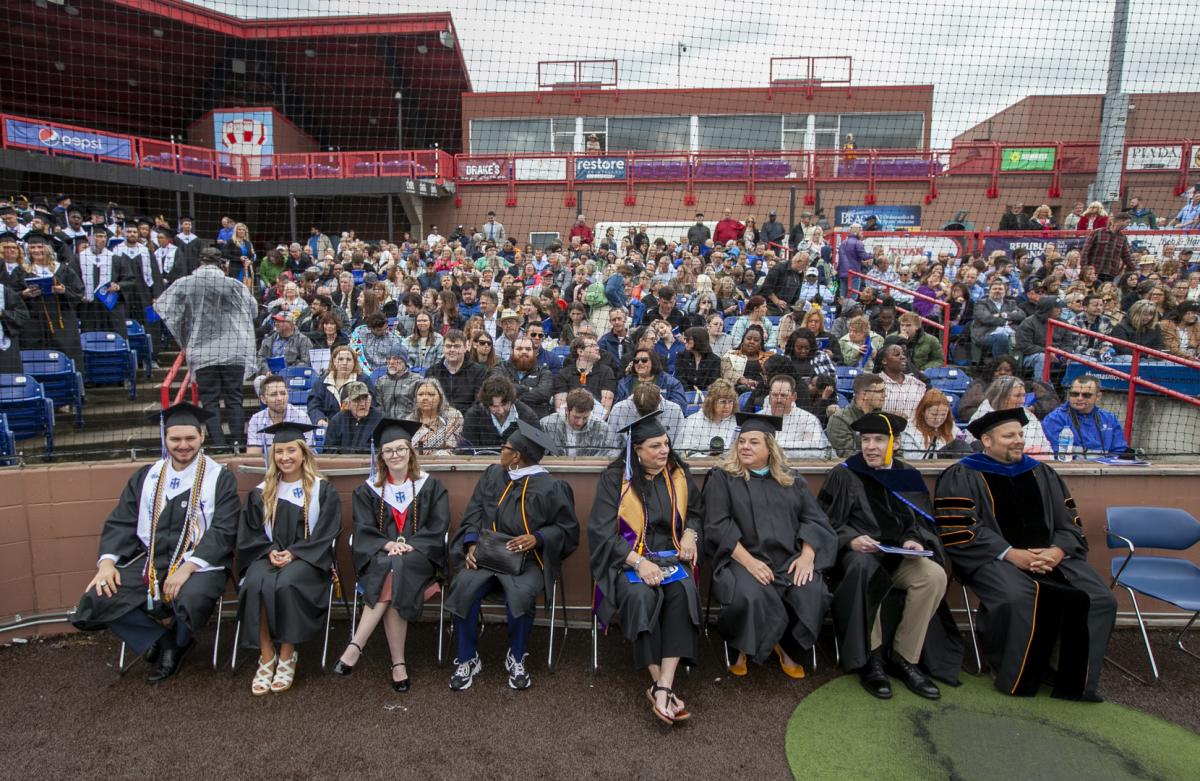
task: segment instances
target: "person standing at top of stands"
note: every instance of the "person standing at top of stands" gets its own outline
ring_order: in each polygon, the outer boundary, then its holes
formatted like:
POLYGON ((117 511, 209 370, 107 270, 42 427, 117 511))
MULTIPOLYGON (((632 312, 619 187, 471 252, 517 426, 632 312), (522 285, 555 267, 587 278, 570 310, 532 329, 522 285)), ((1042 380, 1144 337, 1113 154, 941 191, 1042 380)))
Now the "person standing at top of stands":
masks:
POLYGON ((1030 229, 1029 217, 1025 214, 1023 204, 1019 202, 1010 205, 1005 213, 1001 218, 999 228, 1000 231, 1025 231, 1030 229))
POLYGON ((481 227, 480 231, 484 237, 485 241, 491 242, 499 246, 503 245, 507 237, 504 226, 496 220, 496 216, 494 211, 489 211, 486 216, 487 218, 481 227))
POLYGON ((174 231, 168 227, 160 226, 155 233, 156 245, 153 249, 152 274, 154 285, 152 289, 152 297, 156 298, 169 285, 187 273, 179 259, 179 248, 174 242, 176 235, 174 231))
POLYGON ((742 238, 745 232, 746 226, 735 218, 733 218, 731 209, 726 208, 723 213, 723 218, 718 222, 712 236, 716 245, 723 246, 730 241, 736 241, 742 238))
POLYGON ((711 238, 711 230, 703 223, 704 217, 703 213, 697 213, 695 214, 696 223, 687 230, 687 242, 690 247, 703 247, 707 241, 711 238))
POLYGON ((1105 227, 1096 229, 1089 234, 1082 249, 1081 267, 1095 267, 1099 283, 1111 281, 1118 276, 1135 270, 1130 245, 1123 231, 1132 222, 1129 213, 1120 213, 1113 216, 1105 227))
POLYGON ((125 241, 113 251, 113 265, 114 281, 118 284, 122 301, 125 306, 127 317, 145 325, 146 319, 145 309, 151 303, 154 284, 151 251, 148 247, 140 243, 137 225, 131 223, 126 225, 124 231, 125 241))
POLYGON ((781 251, 783 240, 786 234, 786 230, 782 224, 776 219, 777 212, 773 210, 768 213, 768 220, 764 222, 759 231, 759 242, 766 243, 769 249, 776 251, 777 254, 781 251))
POLYGON ((862 240, 862 226, 858 222, 849 226, 848 235, 838 248, 838 265, 839 291, 843 296, 851 289, 860 289, 862 285, 862 278, 855 278, 851 281, 849 275, 851 271, 861 273, 864 267, 872 258, 872 254, 866 247, 862 240))
POLYGON ((233 219, 227 215, 223 215, 220 219, 220 223, 221 227, 218 232, 216 238, 216 244, 223 246, 232 239, 234 231, 235 223, 233 219))
POLYGON ((179 230, 176 234, 174 242, 179 249, 177 260, 181 265, 180 277, 193 273, 199 265, 199 254, 202 248, 202 244, 193 232, 194 226, 194 219, 188 215, 180 219, 179 230))
POLYGON ((202 406, 211 415, 207 421, 208 439, 215 449, 226 445, 220 417, 220 403, 225 402, 232 440, 240 442, 244 434, 243 382, 255 368, 255 339, 254 324, 257 313, 257 305, 247 288, 223 273, 221 251, 215 248, 207 248, 200 253, 201 266, 196 272, 170 285, 156 301, 155 308, 172 334, 184 350, 196 383, 202 406))
POLYGON ((587 225, 583 214, 578 214, 575 224, 571 228, 568 233, 568 242, 573 242, 577 236, 581 244, 591 245, 594 240, 594 234, 592 228, 587 225))
POLYGON ((778 316, 789 313, 799 300, 799 295, 803 282, 803 275, 809 259, 808 252, 796 252, 789 262, 780 261, 771 269, 758 294, 766 299, 769 313, 778 316))
POLYGON ((116 333, 122 336, 126 336, 126 313, 124 303, 117 297, 111 309, 95 298, 98 293, 117 294, 120 289, 115 280, 116 269, 111 251, 107 249, 109 233, 102 225, 94 227, 89 245, 79 253, 84 291, 80 314, 83 330, 87 332, 99 331, 116 333))
POLYGON ((331 239, 323 233, 319 225, 313 224, 310 228, 310 236, 307 243, 314 258, 320 258, 324 257, 326 253, 335 250, 331 239))

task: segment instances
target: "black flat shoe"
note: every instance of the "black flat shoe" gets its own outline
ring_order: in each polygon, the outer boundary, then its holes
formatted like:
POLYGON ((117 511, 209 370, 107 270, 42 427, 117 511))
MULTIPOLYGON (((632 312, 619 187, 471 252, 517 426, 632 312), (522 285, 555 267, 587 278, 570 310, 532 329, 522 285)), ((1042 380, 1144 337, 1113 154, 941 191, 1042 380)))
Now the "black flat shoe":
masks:
POLYGON ((902 681, 911 692, 921 697, 932 700, 940 699, 940 690, 918 666, 911 663, 898 654, 892 654, 887 671, 902 681))
POLYGON ((146 678, 147 683, 155 684, 160 683, 174 676, 179 670, 187 654, 195 645, 194 641, 181 648, 165 648, 161 650, 158 669, 146 678))
MULTIPOLYGON (((332 669, 332 672, 340 676, 348 676, 352 674, 354 669, 354 665, 345 663, 339 658, 332 669)), ((363 650, 357 643, 352 641, 348 644, 358 649, 361 657, 363 650)))
POLYGON ((879 653, 872 653, 867 662, 859 671, 860 681, 865 690, 875 697, 886 700, 892 698, 892 692, 889 679, 884 670, 883 661, 879 653))
MULTIPOLYGON (((407 676, 403 680, 399 681, 392 679, 391 683, 394 691, 400 693, 404 693, 409 691, 411 687, 411 681, 407 676)), ((393 670, 397 667, 407 667, 404 662, 392 664, 391 670, 393 670)), ((389 673, 390 678, 391 673, 389 673)))

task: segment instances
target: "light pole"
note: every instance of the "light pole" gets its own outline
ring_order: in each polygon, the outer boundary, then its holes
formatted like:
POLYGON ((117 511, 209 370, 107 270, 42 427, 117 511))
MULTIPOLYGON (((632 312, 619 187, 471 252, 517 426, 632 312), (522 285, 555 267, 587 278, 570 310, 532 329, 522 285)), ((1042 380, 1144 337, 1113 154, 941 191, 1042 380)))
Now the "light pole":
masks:
POLYGON ((677 88, 682 88, 682 55, 687 52, 688 48, 686 44, 682 42, 677 42, 677 88))
POLYGON ((402 98, 403 96, 401 91, 397 91, 393 94, 397 105, 397 150, 403 150, 403 132, 402 121, 403 117, 402 104, 402 98))
POLYGON ((1126 46, 1129 0, 1115 0, 1112 33, 1110 43, 1107 86, 1103 100, 1100 133, 1100 152, 1096 179, 1090 189, 1088 201, 1098 200, 1110 205, 1120 199, 1120 186, 1124 162, 1124 146, 1129 105, 1129 95, 1123 92, 1123 69, 1126 46))

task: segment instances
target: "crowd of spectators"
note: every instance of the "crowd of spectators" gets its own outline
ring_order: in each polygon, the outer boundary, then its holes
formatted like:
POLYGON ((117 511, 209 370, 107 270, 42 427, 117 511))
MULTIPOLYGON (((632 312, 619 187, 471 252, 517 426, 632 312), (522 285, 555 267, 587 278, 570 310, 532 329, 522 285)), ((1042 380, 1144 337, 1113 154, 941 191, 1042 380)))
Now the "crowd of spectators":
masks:
MULTIPOLYGON (((421 421, 414 443, 425 453, 496 449, 518 420, 539 424, 567 454, 591 455, 616 448, 616 429, 657 408, 683 453, 719 453, 733 440, 735 410, 759 408, 786 419, 780 445, 798 457, 847 456, 858 447, 849 424, 868 411, 883 410, 909 419, 903 450, 912 459, 970 451, 971 438, 957 423, 1019 403, 1034 412, 1025 441, 1031 452, 1053 451, 1063 425, 1075 426, 1074 442, 1116 451, 1114 417, 1098 407, 1100 384, 1092 378, 1064 404, 1040 381, 1046 360, 1057 376, 1064 361, 1045 355, 1047 321, 1055 318, 1088 330, 1087 336, 1055 330, 1055 346, 1090 357, 1116 361, 1124 349, 1114 338, 1195 360, 1200 343, 1200 268, 1189 251, 1164 244, 1161 256, 1134 250, 1122 231, 1156 217, 1132 198, 1129 211, 1109 215, 1098 203, 1068 216, 1063 227, 1092 230, 1080 248, 1062 255, 1050 244, 1041 258, 1022 250, 956 258, 950 253, 899 259, 861 240, 862 226, 851 226, 835 257, 819 215, 808 214, 788 233, 772 214, 760 229, 724 215, 714 238, 701 220, 676 241, 652 240, 635 226, 618 239, 611 230, 597 240, 582 215, 569 230, 569 242, 536 249, 508 233, 491 212, 481 227, 391 241, 365 241, 350 230, 333 239, 314 224, 306 241, 262 248, 245 223, 223 217, 207 259, 243 285, 256 303, 257 352, 246 369, 264 406, 246 433, 236 426, 231 439, 259 449, 267 424, 303 416, 324 430, 323 449, 333 453, 365 451, 373 424, 383 416, 421 421), (960 399, 933 389, 925 373, 945 364, 940 336, 927 323, 947 326, 954 335, 950 358, 966 365, 976 382, 960 399), (304 365, 318 370, 304 409, 280 403, 281 372, 304 365), (857 378, 838 393, 839 366, 857 378), (1095 436, 1079 429, 1094 419, 1095 436)), ((65 196, 28 210, 0 202, 0 278, 20 299, 2 312, 4 331, 27 347, 55 347, 76 356, 79 336, 51 326, 64 305, 108 331, 97 304, 109 281, 131 320, 154 320, 151 301, 201 263, 191 219, 174 229, 165 218, 129 219, 113 205, 79 210, 65 196), (38 276, 54 276, 57 310, 46 309, 38 276)), ((1026 216, 1018 204, 1001 226, 1016 230, 1055 230, 1046 207, 1026 216)), ((1200 208, 1197 194, 1171 223, 1194 227, 1200 208)))

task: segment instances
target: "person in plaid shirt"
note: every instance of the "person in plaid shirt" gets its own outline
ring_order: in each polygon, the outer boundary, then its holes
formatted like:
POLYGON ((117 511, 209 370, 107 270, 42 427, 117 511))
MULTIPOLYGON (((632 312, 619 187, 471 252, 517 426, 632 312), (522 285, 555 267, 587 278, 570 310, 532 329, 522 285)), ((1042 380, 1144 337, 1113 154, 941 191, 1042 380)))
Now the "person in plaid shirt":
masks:
POLYGON ((1127 239, 1122 232, 1131 222, 1131 216, 1127 213, 1121 213, 1112 218, 1107 226, 1091 232, 1084 245, 1082 253, 1082 267, 1092 266, 1096 267, 1099 281, 1103 282, 1111 280, 1123 273, 1134 270, 1131 249, 1127 239))

